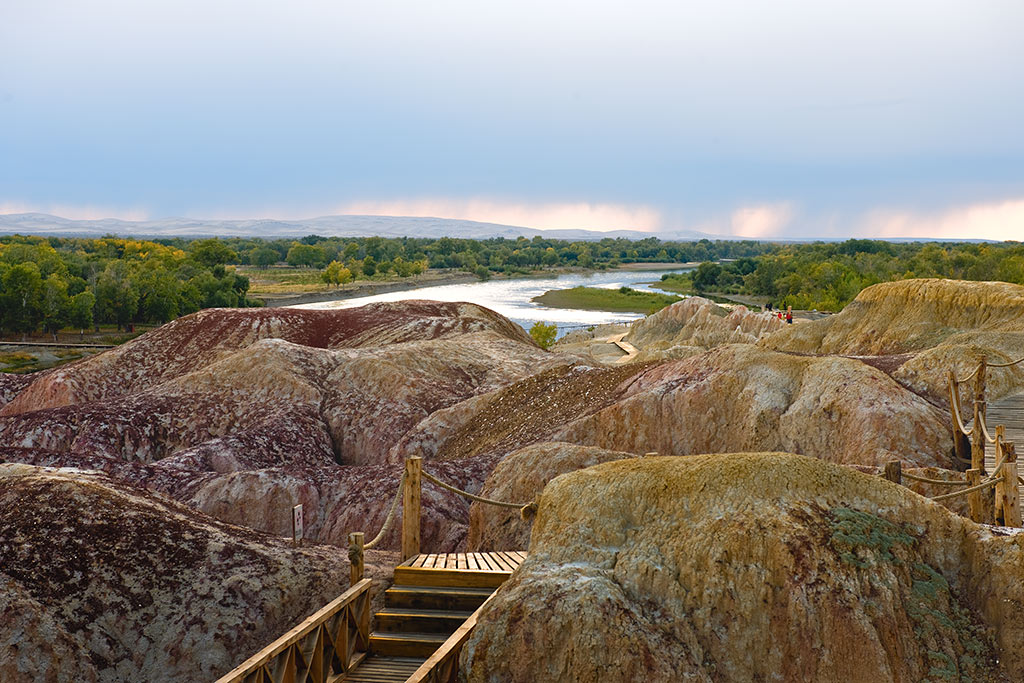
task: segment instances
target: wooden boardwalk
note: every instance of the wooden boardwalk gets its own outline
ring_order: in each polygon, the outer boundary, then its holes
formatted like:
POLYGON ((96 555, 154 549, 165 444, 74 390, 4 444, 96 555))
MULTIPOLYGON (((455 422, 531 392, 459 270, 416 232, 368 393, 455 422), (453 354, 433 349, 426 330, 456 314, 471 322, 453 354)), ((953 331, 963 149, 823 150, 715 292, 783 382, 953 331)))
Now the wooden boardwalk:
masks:
MULTIPOLYGON (((1024 392, 987 404, 986 418, 985 422, 990 433, 994 436, 996 425, 1005 425, 1005 440, 1014 443, 1016 447, 1019 461, 1024 452, 1024 392)), ((985 460, 986 471, 991 473, 996 463, 994 443, 986 443, 985 460)))
POLYGON ((361 579, 347 591, 221 678, 218 683, 383 683, 395 682, 422 683, 448 683, 457 680, 459 655, 476 622, 479 609, 526 558, 525 551, 431 554, 417 554, 399 565, 394 572, 394 585, 385 592, 385 608, 375 616, 376 631, 370 632, 370 579, 361 579))
POLYGON ((394 585, 385 592, 386 607, 375 615, 376 630, 369 637, 369 656, 341 681, 374 682, 442 680, 437 671, 442 665, 457 663, 458 649, 468 636, 469 630, 465 625, 474 619, 475 612, 519 566, 527 555, 521 551, 500 552, 421 554, 404 561, 395 568, 394 585))

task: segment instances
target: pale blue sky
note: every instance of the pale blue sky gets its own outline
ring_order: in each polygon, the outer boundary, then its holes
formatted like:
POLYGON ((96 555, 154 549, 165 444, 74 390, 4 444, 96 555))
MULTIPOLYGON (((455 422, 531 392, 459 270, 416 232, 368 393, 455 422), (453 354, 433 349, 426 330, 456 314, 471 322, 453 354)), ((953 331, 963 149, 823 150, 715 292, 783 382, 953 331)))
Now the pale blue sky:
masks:
POLYGON ((776 0, 772 2, 405 2, 165 0, 0 0, 0 214, 37 209, 72 217, 306 217, 334 213, 433 215, 562 228, 692 229, 759 236, 836 236, 855 235, 1024 238, 1024 39, 1024 4, 1016 0, 843 0, 776 0))

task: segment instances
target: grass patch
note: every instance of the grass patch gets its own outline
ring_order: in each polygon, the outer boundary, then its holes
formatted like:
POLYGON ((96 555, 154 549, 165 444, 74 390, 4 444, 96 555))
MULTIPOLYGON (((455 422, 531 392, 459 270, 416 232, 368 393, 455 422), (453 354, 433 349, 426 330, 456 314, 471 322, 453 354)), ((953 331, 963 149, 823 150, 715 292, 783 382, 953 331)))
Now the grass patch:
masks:
POLYGON ((16 373, 23 372, 29 372, 34 370, 38 359, 35 355, 23 352, 10 352, 8 353, 0 353, 0 365, 3 371, 16 373))
POLYGON ((660 281, 647 283, 663 290, 679 294, 691 295, 695 293, 693 287, 692 279, 689 273, 669 273, 662 276, 660 281))
POLYGON ((619 312, 653 313, 681 299, 677 296, 650 292, 642 292, 625 287, 615 290, 585 287, 581 286, 569 289, 551 290, 531 300, 550 307, 619 312))

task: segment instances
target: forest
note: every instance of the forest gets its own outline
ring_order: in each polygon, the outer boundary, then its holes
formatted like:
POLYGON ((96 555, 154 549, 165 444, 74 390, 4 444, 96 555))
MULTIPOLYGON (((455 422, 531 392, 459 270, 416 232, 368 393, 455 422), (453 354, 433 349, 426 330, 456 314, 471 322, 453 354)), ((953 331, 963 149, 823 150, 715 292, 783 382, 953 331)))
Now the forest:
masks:
POLYGON ((103 324, 126 328, 136 323, 162 323, 203 308, 258 306, 263 302, 248 297, 249 280, 233 270, 238 264, 262 268, 281 266, 318 271, 325 284, 340 284, 353 279, 385 279, 407 277, 432 269, 462 269, 486 280, 492 273, 519 274, 559 267, 605 268, 638 261, 685 262, 765 254, 771 247, 753 242, 719 242, 671 243, 652 238, 639 241, 608 239, 597 242, 571 242, 536 238, 504 239, 325 238, 311 235, 300 240, 247 238, 171 239, 144 240, 107 237, 96 239, 13 235, 0 237, 0 333, 31 333, 40 329, 52 333, 65 328, 85 329, 103 324))
POLYGON ((16 235, 0 237, 0 333, 31 333, 40 329, 52 333, 65 328, 85 329, 103 324, 126 328, 136 323, 162 323, 203 308, 257 306, 263 303, 248 296, 249 280, 235 271, 235 266, 290 268, 315 272, 323 283, 336 285, 355 279, 387 279, 407 277, 432 269, 463 270, 484 279, 500 273, 507 276, 560 268, 604 269, 637 262, 700 263, 692 272, 667 278, 665 286, 679 292, 744 294, 800 309, 838 311, 865 287, 879 282, 916 277, 942 277, 972 280, 1000 280, 1024 285, 1024 246, 1020 243, 901 243, 867 240, 804 244, 737 241, 664 242, 652 237, 637 241, 611 237, 597 241, 571 241, 536 238, 502 239, 345 238, 310 236, 297 240, 248 238, 160 239, 41 237, 16 235))
MULTIPOLYGON (((842 242, 777 245, 766 253, 750 258, 741 258, 720 263, 708 261, 683 278, 673 278, 698 293, 708 292, 751 295, 776 304, 806 310, 839 311, 863 289, 876 283, 913 278, 944 278, 980 281, 1001 281, 1024 285, 1024 245, 1019 242, 983 243, 892 242, 857 239, 842 242)), ((677 286, 674 291, 686 291, 677 286)))

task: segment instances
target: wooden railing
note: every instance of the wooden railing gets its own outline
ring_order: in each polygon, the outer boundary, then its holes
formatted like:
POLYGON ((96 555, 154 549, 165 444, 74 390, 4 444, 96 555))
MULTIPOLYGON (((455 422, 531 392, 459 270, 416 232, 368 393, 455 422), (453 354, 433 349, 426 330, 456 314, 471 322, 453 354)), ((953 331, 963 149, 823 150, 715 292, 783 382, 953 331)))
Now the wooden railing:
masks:
POLYGON ((997 425, 994 437, 987 427, 986 380, 988 367, 1002 368, 1022 363, 1024 359, 1004 364, 988 364, 984 356, 973 373, 964 378, 957 378, 953 372, 948 373, 949 397, 952 434, 956 459, 965 466, 969 465, 963 480, 939 480, 903 472, 899 460, 887 463, 882 476, 901 485, 904 478, 936 486, 964 487, 950 493, 933 496, 932 500, 941 501, 966 495, 969 518, 977 522, 991 524, 1000 523, 1006 526, 1022 527, 1022 519, 1019 488, 1020 481, 1014 443, 1006 440, 1004 425, 997 425), (974 378, 973 393, 973 423, 970 429, 965 426, 960 396, 960 385, 974 378), (993 444, 995 463, 992 474, 986 472, 985 458, 986 444, 993 444))
POLYGON ((469 638, 477 622, 478 616, 493 597, 493 593, 445 642, 433 655, 429 658, 407 679, 406 683, 458 683, 459 657, 465 643, 469 638))
POLYGON ((365 658, 369 644, 371 580, 363 579, 278 639, 220 678, 217 683, 332 683, 351 671, 365 658))

